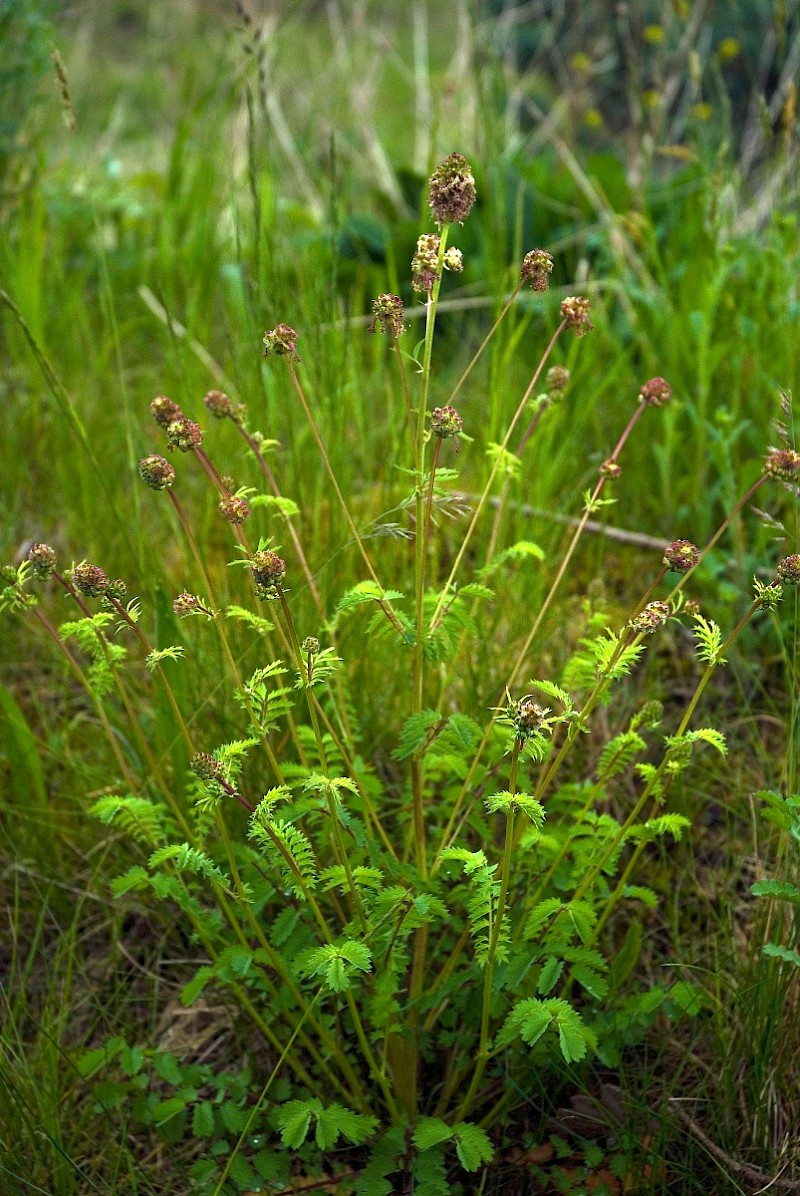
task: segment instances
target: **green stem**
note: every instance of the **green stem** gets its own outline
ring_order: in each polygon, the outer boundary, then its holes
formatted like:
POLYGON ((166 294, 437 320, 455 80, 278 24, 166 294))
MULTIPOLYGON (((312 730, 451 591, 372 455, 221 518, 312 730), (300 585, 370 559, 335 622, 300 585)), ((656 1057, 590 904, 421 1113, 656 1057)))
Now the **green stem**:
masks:
MULTIPOLYGON (((533 641, 556 594, 587 523, 607 480, 605 476, 601 476, 592 493, 563 560, 521 649, 503 691, 509 691, 515 683, 533 641)), ((497 717, 496 713, 489 722, 476 751, 442 837, 434 868, 438 867, 442 849, 448 845, 459 811, 472 787, 473 778, 483 754, 490 740, 497 717)), ((639 403, 622 434, 609 460, 615 462, 621 450, 645 408, 644 403, 639 403)), ((564 327, 563 320, 556 334, 564 327)))
MULTIPOLYGON (((372 580, 382 595, 386 592, 378 578, 340 488, 311 410, 291 358, 288 362, 291 379, 301 404, 324 465, 351 534, 372 580)), ((400 634, 404 634, 402 625, 393 610, 390 602, 381 598, 379 604, 389 620, 400 634)))
POLYGON ((515 301, 523 285, 524 280, 520 279, 505 304, 492 326, 456 384, 448 399, 448 404, 452 404, 460 390, 502 321, 515 301))
POLYGON ((553 334, 546 348, 512 419, 496 456, 455 560, 441 594, 431 621, 431 629, 435 629, 438 624, 446 598, 453 584, 477 525, 491 492, 491 488, 500 466, 503 454, 520 419, 548 358, 554 347, 559 336, 566 326, 566 322, 562 320, 553 334))
MULTIPOLYGON (((494 972, 497 949, 500 938, 507 899, 514 840, 514 802, 510 801, 507 809, 506 818, 504 850, 501 866, 501 880, 496 912, 491 932, 484 977, 480 1035, 477 1062, 469 1087, 455 1119, 460 1122, 468 1113, 485 1071, 489 1055, 489 1029, 494 972)), ((515 792, 519 759, 523 743, 517 738, 513 747, 508 791, 512 798, 515 792)))
MULTIPOLYGON (((278 785, 284 784, 283 772, 266 735, 258 720, 246 694, 242 678, 225 630, 223 619, 218 609, 213 620, 226 659, 238 689, 244 696, 249 718, 254 729, 258 735, 278 785)), ((170 487, 167 492, 180 523, 193 557, 202 577, 214 608, 220 608, 203 558, 182 505, 170 487)), ((292 723, 293 737, 296 741, 296 731, 292 723)))

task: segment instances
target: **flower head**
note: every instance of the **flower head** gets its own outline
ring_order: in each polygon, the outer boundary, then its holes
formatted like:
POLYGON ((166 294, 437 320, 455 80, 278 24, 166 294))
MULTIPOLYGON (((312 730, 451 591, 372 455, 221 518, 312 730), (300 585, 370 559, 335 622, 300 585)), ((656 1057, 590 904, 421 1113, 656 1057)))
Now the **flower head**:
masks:
POLYGON ((563 396, 570 379, 570 371, 564 366, 557 365, 549 368, 546 375, 547 392, 551 401, 559 401, 563 396))
POLYGON ((169 424, 184 417, 183 411, 178 404, 171 399, 164 395, 159 395, 150 403, 150 411, 156 423, 160 426, 167 428, 169 424))
POLYGON ((796 586, 800 585, 800 554, 792 554, 783 558, 778 564, 776 571, 778 577, 787 584, 796 586))
POLYGON ((203 437, 199 423, 184 417, 173 421, 167 427, 167 434, 170 450, 178 449, 183 452, 189 452, 201 446, 203 437))
POLYGON ((687 572, 695 567, 700 559, 700 551, 693 543, 687 540, 676 540, 669 545, 663 558, 663 563, 668 566, 669 571, 679 573, 687 572))
POLYGON ((172 486, 176 476, 174 468, 167 459, 159 455, 150 455, 139 462, 138 469, 139 475, 146 484, 155 490, 162 490, 172 486))
POLYGON ((616 480, 622 475, 622 468, 617 462, 612 459, 608 459, 601 464, 598 471, 602 476, 611 480, 616 480))
POLYGON ((669 605, 661 601, 655 601, 647 604, 640 613, 630 620, 630 626, 637 632, 649 634, 654 632, 665 623, 671 613, 669 605))
POLYGON ((778 603, 781 599, 783 591, 781 584, 775 581, 766 584, 761 582, 758 578, 754 578, 754 582, 755 600, 758 604, 760 609, 775 610, 778 603))
POLYGON ((515 731, 517 739, 524 742, 545 726, 547 722, 547 716, 550 712, 549 708, 537 704, 529 695, 511 704, 511 718, 515 731))
POLYGON ((766 459, 764 465, 764 473, 770 477, 782 480, 789 480, 797 477, 800 472, 800 453, 792 449, 784 449, 771 452, 766 459))
POLYGON ((462 272, 464 267, 463 262, 463 255, 461 250, 455 247, 450 247, 445 252, 443 259, 443 264, 446 270, 453 272, 462 272))
POLYGON ((434 435, 441 439, 451 438, 459 434, 463 426, 463 419, 453 406, 438 407, 434 409, 431 415, 431 430, 434 435))
POLYGON ((412 276, 412 287, 417 292, 424 292, 430 294, 434 284, 440 276, 438 258, 440 239, 437 234, 424 234, 418 238, 415 254, 411 262, 412 276))
POLYGON ((250 563, 250 570, 255 584, 257 597, 274 597, 280 587, 286 572, 285 562, 273 550, 259 550, 252 556, 250 563))
POLYGON ((38 580, 46 580, 52 575, 56 568, 56 554, 51 546, 41 543, 35 543, 28 552, 28 559, 31 565, 33 574, 38 580))
POLYGON ((219 761, 212 754, 205 752, 197 752, 190 758, 189 765, 189 770, 203 782, 214 781, 218 782, 224 779, 222 767, 219 761))
POLYGON ((521 277, 524 282, 529 283, 534 291, 542 292, 547 290, 549 283, 549 276, 553 268, 553 259, 550 253, 541 249, 533 249, 525 255, 521 269, 521 277))
POLYGON ((227 418, 235 419, 235 414, 236 410, 232 401, 223 391, 216 389, 211 389, 205 396, 203 402, 210 415, 215 418, 221 420, 227 418))
POLYGON ((73 568, 71 575, 71 583, 79 592, 88 597, 98 597, 106 592, 110 583, 107 575, 104 570, 93 564, 86 562, 81 562, 73 568))
POLYGON ((429 203, 434 219, 439 227, 450 223, 463 222, 469 214, 476 200, 476 190, 473 176, 469 163, 461 153, 450 153, 436 168, 430 179, 429 188, 429 203))
POLYGON ((570 296, 563 300, 560 308, 561 318, 566 322, 567 326, 572 328, 577 336, 581 336, 594 328, 588 317, 590 302, 587 298, 570 296))
POLYGON ((105 590, 104 597, 120 603, 127 593, 127 585, 123 579, 119 578, 109 582, 105 590))
POLYGON ((265 357, 274 354, 280 356, 284 355, 290 357, 291 361, 299 362, 299 357, 296 350, 298 335, 288 324, 280 323, 271 330, 265 332, 263 339, 265 357))
POLYGON ((317 637, 310 636, 305 638, 301 645, 301 650, 308 655, 317 655, 320 650, 320 643, 317 637))
POLYGON ((389 293, 382 293, 372 303, 373 318, 369 326, 369 331, 374 334, 379 328, 382 333, 390 332, 392 336, 396 338, 400 336, 404 330, 403 320, 404 308, 402 299, 396 295, 389 293))
POLYGON ((644 383, 640 391, 640 401, 650 406, 662 406, 668 402, 672 396, 672 388, 663 377, 657 376, 644 383))
POLYGON ((241 524, 250 516, 250 509, 246 500, 238 496, 230 494, 222 498, 218 506, 218 511, 221 516, 232 524, 241 524))

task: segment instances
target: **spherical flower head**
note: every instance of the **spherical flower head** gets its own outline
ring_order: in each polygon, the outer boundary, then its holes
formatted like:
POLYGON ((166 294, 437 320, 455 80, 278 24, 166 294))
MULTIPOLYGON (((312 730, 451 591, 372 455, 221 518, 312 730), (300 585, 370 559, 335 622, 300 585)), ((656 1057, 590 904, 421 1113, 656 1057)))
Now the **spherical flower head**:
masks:
POLYGON ((761 582, 758 578, 754 578, 755 599, 760 609, 774 611, 782 597, 783 591, 782 587, 779 582, 775 581, 765 584, 761 582))
POLYGON ((97 566, 87 562, 81 562, 72 569, 71 578, 72 584, 79 592, 88 597, 99 597, 107 591, 110 581, 104 570, 97 566))
POLYGON ((261 550, 254 554, 250 562, 250 569, 256 588, 259 597, 273 596, 281 585, 286 572, 285 562, 273 550, 261 550))
POLYGON ((117 602, 121 602, 127 594, 127 585, 123 579, 118 578, 109 582, 105 590, 105 597, 113 600, 117 602))
POLYGON ((672 396, 672 388, 664 378, 657 376, 644 383, 641 389, 639 398, 642 403, 651 406, 664 406, 672 396))
POLYGON ((398 296, 390 293, 382 293, 372 303, 373 318, 369 326, 369 331, 374 334, 379 328, 382 333, 389 333, 396 338, 400 336, 405 329, 403 323, 404 307, 402 299, 398 296))
POLYGON ((700 560, 700 550, 690 541, 681 539, 671 543, 666 550, 662 561, 668 568, 670 572, 684 573, 694 568, 700 560))
POLYGON ((792 449, 784 449, 775 451, 769 454, 764 464, 764 473, 768 476, 776 479, 785 480, 797 479, 800 474, 800 453, 792 449))
POLYGON ((524 697, 512 706, 512 720, 516 734, 517 740, 525 741, 535 734, 544 724, 550 709, 537 704, 531 697, 524 697))
POLYGON ((622 473, 622 468, 616 461, 609 459, 601 464, 598 471, 602 477, 612 480, 618 479, 622 473))
POLYGON ((695 598, 690 598, 685 601, 683 609, 688 615, 693 616, 700 612, 700 602, 695 598))
POLYGON ((438 266, 438 256, 440 244, 440 237, 435 234, 424 234, 418 238, 415 254, 411 262, 412 276, 412 288, 417 292, 430 294, 436 281, 440 276, 438 266))
POLYGON ((445 252, 443 259, 443 264, 446 270, 453 272, 462 272, 464 267, 463 262, 463 255, 461 250, 455 247, 450 247, 445 252))
POLYGON ((172 422, 166 427, 170 450, 178 449, 183 452, 190 452, 202 445, 203 435, 198 423, 185 417, 172 422))
POLYGON ((221 420, 227 418, 235 419, 235 410, 234 405, 229 397, 222 391, 215 389, 211 389, 205 396, 203 402, 210 415, 215 418, 221 420))
POLYGON ((296 350, 298 335, 288 324, 280 323, 271 330, 265 332, 263 339, 265 357, 272 355, 283 356, 288 356, 292 361, 299 362, 299 357, 296 350))
POLYGON ((630 625, 635 631, 647 634, 651 634, 664 624, 669 617, 671 612, 669 605, 661 601, 654 601, 646 605, 641 612, 630 621, 630 625))
POLYGON ((790 585, 796 586, 800 585, 800 554, 791 554, 781 560, 778 564, 776 571, 780 580, 790 585))
POLYGON ((198 752, 191 757, 189 764, 190 771, 203 782, 220 781, 223 777, 221 763, 210 753, 198 752))
POLYGON ((546 375, 546 383, 549 396, 551 400, 556 401, 562 397, 568 385, 570 378, 570 372, 566 367, 557 365, 549 368, 546 375))
POLYGON ((218 505, 219 514, 225 519, 232 524, 241 524, 250 516, 250 510, 248 504, 244 499, 235 495, 227 495, 222 499, 218 505))
POLYGON ((305 654, 313 656, 318 654, 320 650, 320 641, 315 637, 311 636, 305 638, 301 645, 301 649, 305 654))
POLYGON ((453 406, 436 407, 431 414, 431 431, 437 438, 444 439, 456 436, 461 432, 463 425, 463 419, 453 406))
POLYGON ((139 462, 138 471, 141 478, 151 488, 158 491, 171 487, 175 480, 175 469, 167 459, 159 455, 150 455, 139 462))
POLYGON ((41 543, 35 543, 28 552, 28 559, 31 565, 34 577, 43 581, 49 579, 56 568, 56 554, 51 546, 41 543))
POLYGON ((434 219, 439 227, 451 223, 462 223, 469 214, 476 200, 476 190, 471 168, 465 157, 459 153, 451 153, 436 168, 430 179, 429 188, 429 203, 434 219))
POLYGON ((553 268, 553 259, 550 253, 541 249, 533 249, 525 255, 521 269, 521 278, 524 283, 529 283, 534 291, 543 292, 548 289, 549 281, 549 276, 553 268))
POLYGON ((187 592, 182 592, 175 597, 172 604, 173 611, 177 617, 182 618, 188 617, 200 611, 200 603, 197 597, 187 592))
POLYGON ((587 298, 570 296, 562 301, 560 309, 561 317, 568 327, 572 328, 577 336, 582 336, 593 328, 588 316, 590 302, 587 298))
POLYGON ((167 428, 170 423, 183 418, 183 412, 179 405, 171 399, 163 395, 159 395, 150 403, 150 411, 156 423, 160 426, 167 428))

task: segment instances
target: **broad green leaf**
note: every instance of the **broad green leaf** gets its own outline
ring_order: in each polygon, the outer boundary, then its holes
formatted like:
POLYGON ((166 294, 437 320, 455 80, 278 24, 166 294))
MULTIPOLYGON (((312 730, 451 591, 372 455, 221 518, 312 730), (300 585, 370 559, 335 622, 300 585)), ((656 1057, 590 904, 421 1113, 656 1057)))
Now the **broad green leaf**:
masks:
POLYGON ((312 1118, 322 1107, 318 1100, 307 1101, 293 1100, 283 1105, 277 1110, 276 1119, 283 1145, 295 1150, 300 1147, 306 1139, 312 1118))
POLYGON ((486 1132, 478 1126, 470 1123, 462 1122, 453 1127, 453 1134, 456 1140, 456 1152, 463 1168, 470 1172, 477 1171, 482 1165, 490 1163, 494 1154, 493 1146, 486 1132))
POLYGON ((418 1150, 423 1151, 450 1139, 455 1131, 439 1118, 426 1116, 419 1119, 415 1128, 413 1136, 413 1141, 418 1150))

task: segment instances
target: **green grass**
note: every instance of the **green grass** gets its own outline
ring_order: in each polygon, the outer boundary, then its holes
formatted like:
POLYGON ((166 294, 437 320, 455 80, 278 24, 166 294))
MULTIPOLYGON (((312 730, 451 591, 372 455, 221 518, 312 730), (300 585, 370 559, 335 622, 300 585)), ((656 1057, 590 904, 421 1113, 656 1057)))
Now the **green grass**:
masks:
MULTIPOLYGON (((139 483, 136 461, 164 447, 146 407, 163 392, 208 427, 201 397, 217 384, 249 408, 251 425, 278 442, 269 459, 283 492, 299 505, 295 524, 328 609, 363 573, 285 373, 260 360, 262 331, 284 320, 300 331, 301 372, 338 480, 361 530, 404 521, 404 414, 391 354, 363 328, 374 295, 390 289, 408 303, 407 352, 424 334, 407 280, 432 166, 447 151, 461 149, 474 165, 480 203, 455 240, 465 250, 465 273, 447 278, 436 333, 436 394, 443 402, 514 286, 523 252, 540 243, 557 259, 548 296, 521 295, 459 396, 468 441, 456 462, 466 503, 482 490, 488 444, 500 440, 567 294, 592 294, 593 334, 559 343, 554 358, 573 372, 565 401, 547 411, 512 485, 496 548, 531 538, 555 561, 569 541, 553 514, 575 517, 620 432, 642 380, 659 373, 670 380, 677 399, 625 446, 615 503, 596 517, 622 530, 704 543, 761 469, 782 390, 798 392, 796 130, 780 131, 745 175, 725 98, 732 86, 711 50, 701 64, 712 120, 686 118, 678 133, 684 156, 647 153, 641 179, 629 177, 647 139, 619 113, 619 95, 598 73, 583 92, 567 51, 595 52, 600 34, 590 20, 563 49, 559 70, 540 58, 523 74, 509 64, 491 7, 464 5, 465 23, 454 30, 444 6, 355 5, 325 7, 287 4, 261 42, 217 6, 92 5, 69 19, 32 3, 1 19, 33 22, 38 40, 28 63, 10 59, 19 114, 14 152, 0 155, 5 236, 0 243, 3 441, 0 557, 16 562, 32 540, 53 543, 61 562, 95 560, 141 596, 146 632, 156 646, 186 643, 188 667, 166 666, 194 734, 213 744, 238 734, 216 641, 172 616, 173 593, 204 588, 169 506, 139 483), (47 72, 48 18, 68 73, 77 132, 61 126, 57 80, 47 72), (557 135, 543 133, 526 99, 552 112, 557 135), (517 122, 505 106, 515 84, 523 101, 517 122), (606 115, 599 131, 582 119, 594 107, 606 115)), ((121 1106, 96 1114, 91 1085, 75 1071, 80 1052, 118 1034, 154 1048, 198 951, 163 908, 110 901, 110 879, 147 854, 86 814, 115 769, 91 704, 31 623, 4 617, 0 760, 4 830, 0 887, 13 929, 1 958, 2 1080, 10 1110, 0 1135, 0 1161, 15 1192, 173 1191, 198 1144, 171 1154, 121 1106)), ((516 1142, 540 1140, 551 1105, 611 1078, 629 1092, 629 1154, 649 1168, 642 1192, 740 1192, 747 1187, 676 1120, 667 1102, 678 1097, 722 1153, 773 1175, 800 1175, 790 1133, 798 1121, 797 971, 759 954, 763 941, 797 937, 790 915, 750 896, 749 885, 764 874, 797 879, 796 843, 761 822, 755 789, 796 790, 797 604, 787 597, 780 617, 746 629, 708 714, 730 730, 730 757, 682 777, 677 803, 695 822, 688 841, 647 857, 648 879, 665 903, 647 922, 641 977, 682 969, 710 995, 709 1011, 665 1036, 663 1023, 611 1076, 599 1067, 520 1100, 509 1122, 516 1142)), ((654 561, 651 550, 594 536, 583 538, 569 583, 544 625, 535 675, 556 675, 585 624, 584 595, 622 620, 654 561)), ((738 618, 755 571, 765 579, 778 557, 797 550, 797 504, 777 489, 763 505, 784 524, 784 543, 752 518, 738 520, 708 559, 695 591, 723 628, 738 618)), ((509 671, 499 644, 519 645, 553 575, 529 563, 500 578, 500 602, 480 613, 475 651, 461 657, 452 692, 488 705, 509 671)), ((403 678, 383 678, 357 624, 347 623, 338 644, 355 694, 374 686, 359 712, 360 743, 392 782, 387 731, 404 705, 403 678)), ((145 767, 143 739, 180 785, 187 761, 164 693, 142 669, 129 680, 142 738, 137 740, 118 702, 108 704, 125 753, 145 767)), ((231 540, 199 471, 182 468, 179 487, 221 602, 248 602, 245 571, 227 569, 231 540)), ((693 681, 678 631, 644 672, 641 685, 673 711, 693 681)), ((261 488, 262 477, 228 422, 207 428, 209 451, 241 484, 261 488)), ((247 1055, 238 1023, 208 1055, 215 1068, 243 1068, 247 1055)), ((444 520, 434 581, 443 582, 467 519, 444 520)), ((408 559, 407 541, 390 536, 368 540, 390 577, 408 559)), ((308 587, 298 578, 289 592, 297 626, 322 631, 308 587)), ((270 535, 291 552, 281 520, 262 507, 247 524, 251 540, 270 535)), ((249 637, 232 630, 234 649, 250 670, 263 661, 249 637)), ((473 545, 474 566, 485 562, 492 520, 487 515, 473 545)), ((43 606, 55 624, 72 615, 60 595, 48 593, 43 606)), ((495 1173, 499 1190, 521 1183, 512 1165, 495 1173)), ((608 942, 622 944, 626 921, 613 917, 608 942)), ((628 690, 613 713, 622 720, 638 696, 628 690)), ((272 1065, 256 1052, 249 1065, 265 1079, 272 1065)), ((178 1042, 191 1060, 191 1032, 178 1042)))

